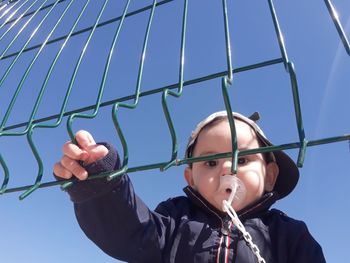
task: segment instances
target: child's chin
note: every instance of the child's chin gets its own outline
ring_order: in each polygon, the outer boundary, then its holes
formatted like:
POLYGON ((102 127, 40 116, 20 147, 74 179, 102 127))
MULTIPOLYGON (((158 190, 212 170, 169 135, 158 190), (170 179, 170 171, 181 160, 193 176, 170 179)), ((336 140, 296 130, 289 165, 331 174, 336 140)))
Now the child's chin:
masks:
MULTIPOLYGON (((227 202, 228 198, 229 197, 224 197, 220 196, 222 197, 217 197, 216 200, 216 204, 214 206, 221 211, 226 212, 226 211, 223 201, 226 200, 227 202)), ((243 204, 239 203, 236 202, 235 204, 234 200, 231 204, 231 207, 237 212, 243 208, 243 204)))
MULTIPOLYGON (((218 196, 215 199, 215 204, 214 206, 219 210, 223 212, 226 212, 226 210, 224 206, 224 202, 223 202, 224 200, 228 201, 229 197, 229 193, 228 195, 224 194, 222 194, 218 196)), ((234 205, 233 208, 235 209, 234 205)), ((232 207, 232 202, 231 205, 232 207)))

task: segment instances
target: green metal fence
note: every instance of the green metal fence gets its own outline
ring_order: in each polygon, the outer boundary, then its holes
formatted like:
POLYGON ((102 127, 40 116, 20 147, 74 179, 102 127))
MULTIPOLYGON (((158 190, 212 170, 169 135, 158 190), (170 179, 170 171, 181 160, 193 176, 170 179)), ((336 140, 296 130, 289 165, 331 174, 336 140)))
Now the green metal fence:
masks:
MULTIPOLYGON (((237 162, 235 156, 276 150, 299 149, 297 164, 300 168, 303 164, 307 148, 311 146, 349 140, 350 134, 309 141, 305 133, 299 96, 298 84, 293 62, 289 58, 273 1, 267 0, 280 52, 280 57, 237 68, 232 67, 231 42, 228 18, 230 13, 226 0, 222 0, 222 18, 225 36, 222 40, 226 48, 226 69, 220 72, 215 72, 201 77, 185 80, 184 75, 187 26, 187 19, 192 13, 188 11, 188 0, 182 0, 181 21, 181 32, 178 69, 178 81, 173 84, 145 91, 141 91, 141 85, 149 40, 149 36, 152 29, 154 17, 158 10, 164 6, 173 4, 174 0, 153 1, 151 4, 129 11, 131 0, 124 1, 119 14, 110 11, 110 0, 105 0, 98 5, 94 1, 58 0, 54 1, 44 0, 19 0, 17 1, 1 1, 0 6, 0 45, 2 49, 0 59, 0 96, 8 96, 8 102, 0 106, 2 111, 0 129, 1 140, 11 137, 20 136, 26 137, 27 142, 38 165, 38 170, 32 184, 9 188, 8 184, 15 175, 11 173, 6 162, 6 149, 0 149, 0 162, 3 172, 3 178, 0 193, 23 192, 19 199, 23 199, 39 188, 61 185, 65 188, 72 184, 75 180, 42 182, 44 172, 51 172, 51 167, 46 167, 36 141, 33 136, 39 129, 53 129, 63 125, 66 118, 66 129, 73 142, 74 139, 73 123, 78 119, 93 119, 98 115, 102 106, 111 108, 114 125, 123 149, 123 161, 122 168, 114 173, 94 175, 89 178, 107 177, 112 178, 126 172, 131 173, 136 171, 154 169, 166 170, 171 167, 202 160, 232 156, 235 165, 232 170, 236 170, 237 162), (274 65, 281 65, 290 79, 290 86, 292 90, 295 118, 298 134, 298 141, 259 149, 238 151, 236 145, 237 143, 233 118, 230 118, 234 152, 205 157, 185 159, 179 158, 177 133, 173 123, 173 115, 168 104, 169 97, 180 98, 186 86, 219 78, 222 79, 222 95, 225 107, 228 112, 232 111, 229 95, 234 76, 242 72, 256 70, 274 65), (172 140, 172 150, 168 161, 133 167, 129 167, 128 162, 129 152, 123 129, 118 120, 118 114, 121 108, 132 110, 136 108, 141 97, 149 96, 160 93, 163 111, 172 140), (135 91, 131 94, 104 101, 103 96, 105 92, 107 78, 112 74, 110 67, 114 52, 118 47, 118 41, 125 24, 125 20, 139 15, 147 15, 147 21, 143 36, 142 48, 139 57, 139 63, 135 91), (83 61, 94 37, 99 32, 112 41, 104 55, 104 67, 94 104, 71 109, 67 106, 76 86, 76 79, 81 69, 83 61), (45 98, 52 75, 65 51, 74 40, 84 36, 84 44, 75 51, 76 57, 71 59, 73 66, 63 73, 70 76, 70 80, 65 89, 64 99, 60 103, 60 110, 54 114, 39 115, 40 106, 45 98), (39 85, 38 93, 27 120, 11 124, 7 124, 14 113, 18 97, 29 80, 32 70, 45 56, 45 51, 58 44, 55 52, 50 53, 49 61, 41 71, 41 81, 39 85), (9 88, 10 76, 14 72, 20 72, 20 81, 15 87, 11 86, 12 95, 1 95, 9 88), (20 61, 24 58, 28 60, 27 64, 18 71, 20 61), (93 14, 87 11, 91 5, 95 5, 93 14), (84 19, 87 26, 83 28, 78 27, 84 19), (42 34, 39 42, 34 40, 37 34, 42 34), (103 18, 107 12, 111 16, 107 19, 103 18), (107 33, 103 33, 106 27, 110 29, 107 33)), ((349 43, 331 1, 325 0, 325 4, 337 30, 346 51, 350 55, 349 43)))

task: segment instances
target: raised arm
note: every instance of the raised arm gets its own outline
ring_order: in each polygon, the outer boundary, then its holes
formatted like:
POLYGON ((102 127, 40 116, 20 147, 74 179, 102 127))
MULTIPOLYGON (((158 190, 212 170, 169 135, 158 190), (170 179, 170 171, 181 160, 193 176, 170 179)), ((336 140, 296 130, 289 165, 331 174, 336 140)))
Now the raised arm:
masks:
POLYGON ((67 190, 74 204, 75 213, 79 224, 86 235, 90 239, 106 253, 115 258, 130 262, 161 262, 162 253, 165 243, 165 235, 169 235, 168 230, 172 220, 166 215, 161 215, 150 210, 135 193, 129 177, 125 174, 111 181, 105 178, 86 180, 88 175, 120 169, 120 161, 116 151, 110 144, 96 144, 91 134, 85 131, 79 131, 76 136, 79 147, 69 142, 64 145, 62 159, 54 167, 54 172, 57 177, 66 179, 75 176, 80 180, 67 190))

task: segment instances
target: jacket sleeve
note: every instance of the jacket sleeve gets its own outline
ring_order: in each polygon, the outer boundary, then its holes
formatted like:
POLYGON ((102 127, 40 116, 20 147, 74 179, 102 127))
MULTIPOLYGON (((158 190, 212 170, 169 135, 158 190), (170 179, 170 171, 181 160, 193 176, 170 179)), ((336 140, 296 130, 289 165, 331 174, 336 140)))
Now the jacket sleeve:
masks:
MULTIPOLYGON (((135 193, 131 182, 127 174, 125 174, 109 182, 104 178, 79 182, 69 188, 68 192, 74 204, 76 217, 80 226, 89 239, 90 239, 107 254, 118 259, 129 262, 162 262, 162 251, 165 245, 165 236, 169 235, 171 220, 165 209, 162 214, 151 211, 135 193)), ((108 155, 104 158, 93 164, 85 167, 90 174, 95 174, 101 172, 107 172, 121 168, 118 155, 115 149, 108 144, 104 144, 109 150, 108 155)))
POLYGON ((322 249, 318 242, 313 238, 306 225, 303 221, 293 219, 287 216, 282 212, 276 209, 272 209, 272 213, 274 214, 274 226, 269 229, 271 236, 273 239, 272 245, 277 256, 277 262, 283 262, 292 263, 296 262, 301 263, 325 263, 326 261, 323 254, 322 249))
POLYGON ((288 262, 295 262, 306 263, 310 262, 317 263, 326 263, 321 246, 318 243, 312 236, 304 222, 299 221, 298 229, 291 229, 292 231, 295 230, 295 238, 289 240, 292 248, 289 253, 289 258, 288 262))

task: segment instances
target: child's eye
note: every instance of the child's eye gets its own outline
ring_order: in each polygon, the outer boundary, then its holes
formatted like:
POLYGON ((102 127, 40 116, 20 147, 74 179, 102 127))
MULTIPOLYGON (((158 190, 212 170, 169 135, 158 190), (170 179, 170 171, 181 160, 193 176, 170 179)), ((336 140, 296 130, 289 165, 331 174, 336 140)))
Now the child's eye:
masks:
POLYGON ((243 157, 239 157, 241 158, 238 158, 237 164, 239 165, 243 165, 247 163, 248 162, 247 158, 243 157))
POLYGON ((211 167, 215 167, 217 164, 217 160, 208 160, 210 161, 206 161, 205 164, 207 166, 211 167))

